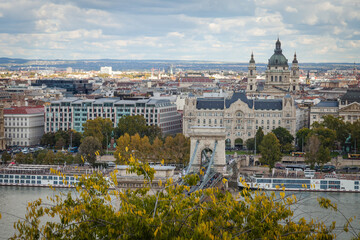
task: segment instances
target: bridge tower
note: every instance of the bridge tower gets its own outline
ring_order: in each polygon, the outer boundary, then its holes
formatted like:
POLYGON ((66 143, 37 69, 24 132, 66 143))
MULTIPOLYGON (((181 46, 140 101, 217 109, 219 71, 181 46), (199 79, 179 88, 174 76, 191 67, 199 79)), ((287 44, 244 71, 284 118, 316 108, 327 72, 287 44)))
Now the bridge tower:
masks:
POLYGON ((211 151, 212 163, 212 168, 214 172, 225 174, 226 172, 225 144, 226 134, 224 127, 207 127, 195 126, 190 129, 189 135, 191 141, 190 156, 190 160, 188 172, 199 172, 200 167, 202 163, 202 155, 204 150, 208 150, 211 151))

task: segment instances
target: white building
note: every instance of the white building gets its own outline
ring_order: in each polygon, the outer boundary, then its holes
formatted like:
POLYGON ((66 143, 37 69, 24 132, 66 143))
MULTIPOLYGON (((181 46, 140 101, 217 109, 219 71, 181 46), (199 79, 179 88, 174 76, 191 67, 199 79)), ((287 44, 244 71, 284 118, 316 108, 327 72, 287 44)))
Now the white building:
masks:
POLYGON ((101 67, 100 69, 100 73, 105 74, 110 74, 111 76, 112 72, 112 67, 104 66, 106 67, 101 67))
POLYGON ((27 107, 20 107, 4 108, 4 114, 5 136, 8 146, 18 145, 19 146, 30 146, 39 144, 41 138, 44 133, 44 106, 39 106, 31 107, 25 106, 27 107))

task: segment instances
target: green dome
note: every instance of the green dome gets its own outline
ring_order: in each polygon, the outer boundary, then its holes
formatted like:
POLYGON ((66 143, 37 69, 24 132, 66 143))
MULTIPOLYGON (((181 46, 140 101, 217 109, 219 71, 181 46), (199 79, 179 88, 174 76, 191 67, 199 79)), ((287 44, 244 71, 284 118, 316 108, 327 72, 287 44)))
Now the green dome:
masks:
POLYGON ((282 53, 281 44, 281 43, 278 38, 275 45, 276 45, 274 52, 274 53, 269 60, 268 66, 288 66, 288 61, 282 53))
POLYGON ((269 66, 288 66, 288 61, 285 56, 281 53, 274 53, 269 60, 269 66))

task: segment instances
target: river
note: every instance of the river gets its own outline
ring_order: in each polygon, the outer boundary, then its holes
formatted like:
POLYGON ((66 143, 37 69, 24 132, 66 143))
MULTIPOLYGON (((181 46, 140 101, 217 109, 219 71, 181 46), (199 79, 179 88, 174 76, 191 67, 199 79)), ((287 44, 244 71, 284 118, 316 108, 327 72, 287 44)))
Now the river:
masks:
MULTIPOLYGON (((360 193, 340 193, 296 192, 288 192, 285 194, 295 194, 299 202, 294 208, 296 218, 297 217, 305 217, 305 219, 315 218, 323 221, 329 224, 333 221, 337 222, 336 226, 341 228, 345 221, 345 220, 342 214, 348 218, 353 216, 357 216, 352 225, 356 228, 356 232, 360 232, 360 193), (321 196, 328 198, 334 203, 338 205, 339 212, 321 209, 318 204, 316 199, 321 196)), ((13 235, 14 232, 13 223, 25 215, 27 204, 29 202, 41 198, 46 201, 47 196, 54 196, 55 193, 49 188, 23 187, 0 186, 0 211, 2 214, 2 219, 0 219, 0 239, 6 239, 13 235)), ((339 229, 337 239, 350 239, 352 235, 349 233, 340 233, 343 231, 339 229)), ((73 190, 67 189, 57 189, 57 191, 69 192, 73 190)))

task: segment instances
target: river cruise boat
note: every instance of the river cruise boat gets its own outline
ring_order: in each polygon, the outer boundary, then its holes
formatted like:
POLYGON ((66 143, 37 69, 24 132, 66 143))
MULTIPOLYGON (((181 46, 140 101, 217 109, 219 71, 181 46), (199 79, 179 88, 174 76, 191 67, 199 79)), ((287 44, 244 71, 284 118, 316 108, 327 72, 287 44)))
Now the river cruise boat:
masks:
POLYGON ((294 174, 274 174, 267 176, 263 174, 244 175, 240 175, 237 182, 238 186, 240 190, 246 187, 244 181, 248 187, 253 190, 259 189, 264 190, 283 190, 283 187, 287 191, 308 191, 331 192, 351 192, 360 193, 360 180, 359 176, 353 175, 339 175, 335 173, 325 174, 317 173, 313 170, 306 170, 301 174, 297 172, 294 176, 294 174))
POLYGON ((64 177, 51 173, 50 168, 57 169, 59 168, 59 166, 37 165, 22 165, 18 166, 11 166, 4 168, 0 169, 0 186, 20 186, 43 187, 50 187, 48 186, 57 187, 74 187, 78 180, 73 176, 75 175, 67 174, 64 177))

